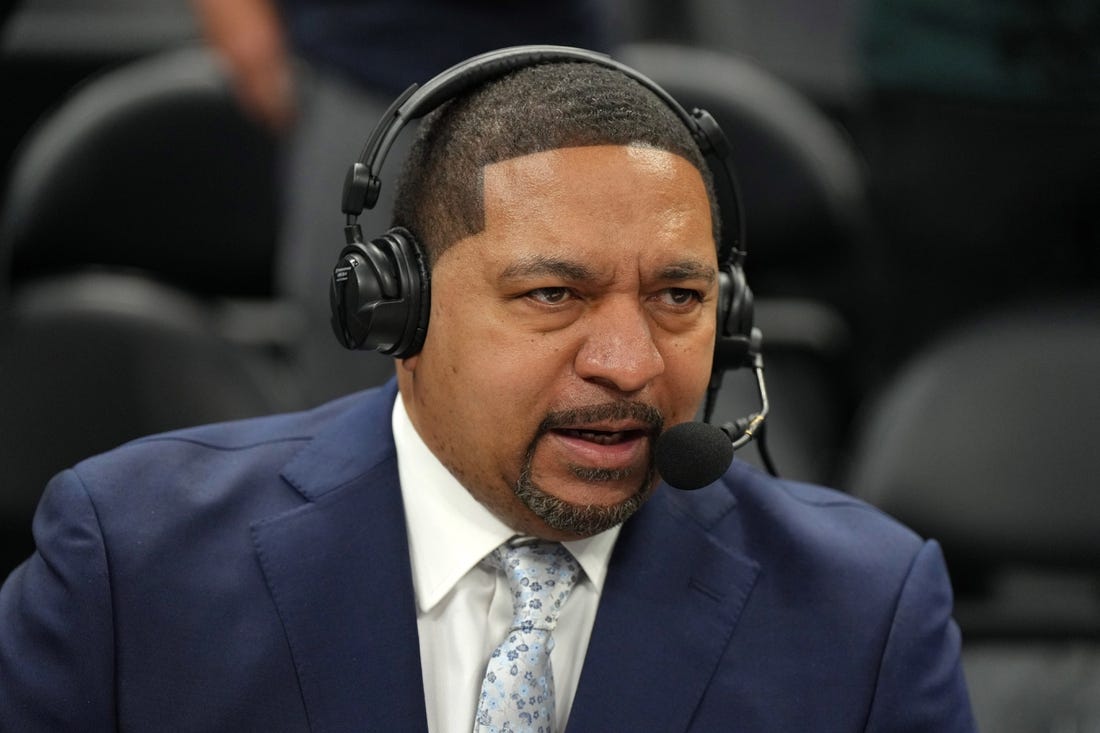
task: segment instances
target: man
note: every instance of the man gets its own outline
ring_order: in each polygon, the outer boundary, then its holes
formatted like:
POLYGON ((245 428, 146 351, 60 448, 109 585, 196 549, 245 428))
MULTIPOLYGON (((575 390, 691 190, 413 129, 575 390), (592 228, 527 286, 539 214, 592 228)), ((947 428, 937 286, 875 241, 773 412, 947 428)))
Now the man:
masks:
POLYGON ((141 440, 76 466, 51 482, 35 522, 39 550, 0 590, 0 707, 5 730, 506 730, 971 731, 948 580, 938 549, 864 504, 823 489, 774 480, 738 461, 714 484, 690 494, 657 482, 652 445, 662 428, 690 420, 708 385, 716 335, 718 213, 707 168, 683 122, 647 88, 600 64, 573 62, 529 65, 461 95, 425 119, 398 196, 395 220, 419 241, 431 273, 430 315, 423 345, 397 361, 397 382, 302 413, 196 429, 141 440), (512 586, 519 555, 532 547, 556 559, 512 586), (545 624, 512 619, 522 606, 546 608, 545 624), (494 698, 510 667, 519 687, 494 698))

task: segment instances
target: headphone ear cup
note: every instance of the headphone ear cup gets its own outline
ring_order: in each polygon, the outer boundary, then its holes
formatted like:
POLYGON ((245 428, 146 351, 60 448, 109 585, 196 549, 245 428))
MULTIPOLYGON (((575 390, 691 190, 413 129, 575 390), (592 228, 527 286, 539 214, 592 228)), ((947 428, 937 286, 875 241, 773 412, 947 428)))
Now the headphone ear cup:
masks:
POLYGON ((422 251, 414 237, 406 229, 394 228, 367 243, 353 241, 341 251, 330 282, 331 325, 338 340, 347 349, 374 350, 399 358, 415 355, 423 345, 430 308, 429 274, 422 251))
POLYGON ((754 320, 754 305, 753 296, 742 267, 730 266, 731 289, 732 295, 729 313, 727 317, 726 333, 747 338, 751 336, 754 320))
POLYGON ((734 265, 726 265, 721 268, 719 274, 719 293, 717 313, 717 331, 715 347, 714 371, 722 371, 750 365, 750 353, 753 343, 753 331, 754 311, 753 296, 741 267, 734 265))

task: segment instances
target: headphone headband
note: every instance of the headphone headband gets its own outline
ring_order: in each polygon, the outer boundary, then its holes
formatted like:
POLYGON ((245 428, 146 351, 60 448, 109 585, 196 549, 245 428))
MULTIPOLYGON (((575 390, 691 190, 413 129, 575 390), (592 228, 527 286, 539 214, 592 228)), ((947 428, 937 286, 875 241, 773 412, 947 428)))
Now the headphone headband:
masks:
POLYGON ((712 172, 720 172, 729 193, 720 209, 724 216, 722 241, 718 246, 718 261, 741 266, 745 256, 742 218, 729 143, 718 124, 707 111, 696 108, 690 114, 664 89, 642 73, 601 53, 566 46, 544 45, 528 45, 505 48, 484 53, 452 66, 421 86, 413 84, 392 103, 372 132, 355 163, 349 168, 344 187, 342 210, 350 227, 362 212, 376 205, 381 188, 381 167, 399 134, 407 124, 428 114, 447 101, 461 95, 470 89, 519 69, 542 64, 561 62, 585 62, 616 70, 639 83, 658 97, 674 112, 691 134, 704 157, 714 159, 718 164, 709 166, 712 172))

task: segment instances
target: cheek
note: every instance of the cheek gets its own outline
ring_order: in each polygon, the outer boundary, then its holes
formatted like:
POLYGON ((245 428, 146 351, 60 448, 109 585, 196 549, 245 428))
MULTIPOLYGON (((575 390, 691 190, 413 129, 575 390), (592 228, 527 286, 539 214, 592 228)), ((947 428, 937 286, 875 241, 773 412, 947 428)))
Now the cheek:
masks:
POLYGON ((702 402, 710 379, 713 356, 713 340, 704 336, 679 342, 665 352, 666 369, 665 374, 665 383, 670 391, 670 402, 665 419, 670 423, 692 419, 702 402))
POLYGON ((450 467, 460 470, 460 480, 489 503, 511 500, 511 488, 517 481, 529 446, 553 401, 556 384, 546 358, 537 358, 532 348, 516 348, 510 343, 487 344, 465 349, 465 354, 450 353, 446 370, 449 381, 442 387, 453 392, 446 398, 450 413, 445 421, 457 435, 450 436, 450 467))
POLYGON ((519 336, 512 327, 487 327, 483 321, 479 327, 464 330, 450 329, 431 344, 435 388, 447 390, 446 400, 462 412, 462 419, 481 430, 492 432, 502 441, 509 444, 528 441, 551 404, 561 375, 567 371, 568 365, 563 363, 562 350, 555 349, 543 339, 519 336))

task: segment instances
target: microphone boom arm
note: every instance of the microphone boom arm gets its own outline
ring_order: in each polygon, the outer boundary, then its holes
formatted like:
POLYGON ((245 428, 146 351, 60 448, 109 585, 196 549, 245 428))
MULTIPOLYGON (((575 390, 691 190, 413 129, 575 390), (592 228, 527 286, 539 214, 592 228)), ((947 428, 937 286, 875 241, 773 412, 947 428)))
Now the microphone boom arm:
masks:
POLYGON ((764 378, 763 359, 761 354, 757 352, 752 355, 752 368, 756 380, 758 395, 760 399, 760 410, 735 422, 727 422, 720 428, 729 435, 735 450, 742 447, 751 441, 763 427, 770 407, 764 378))

